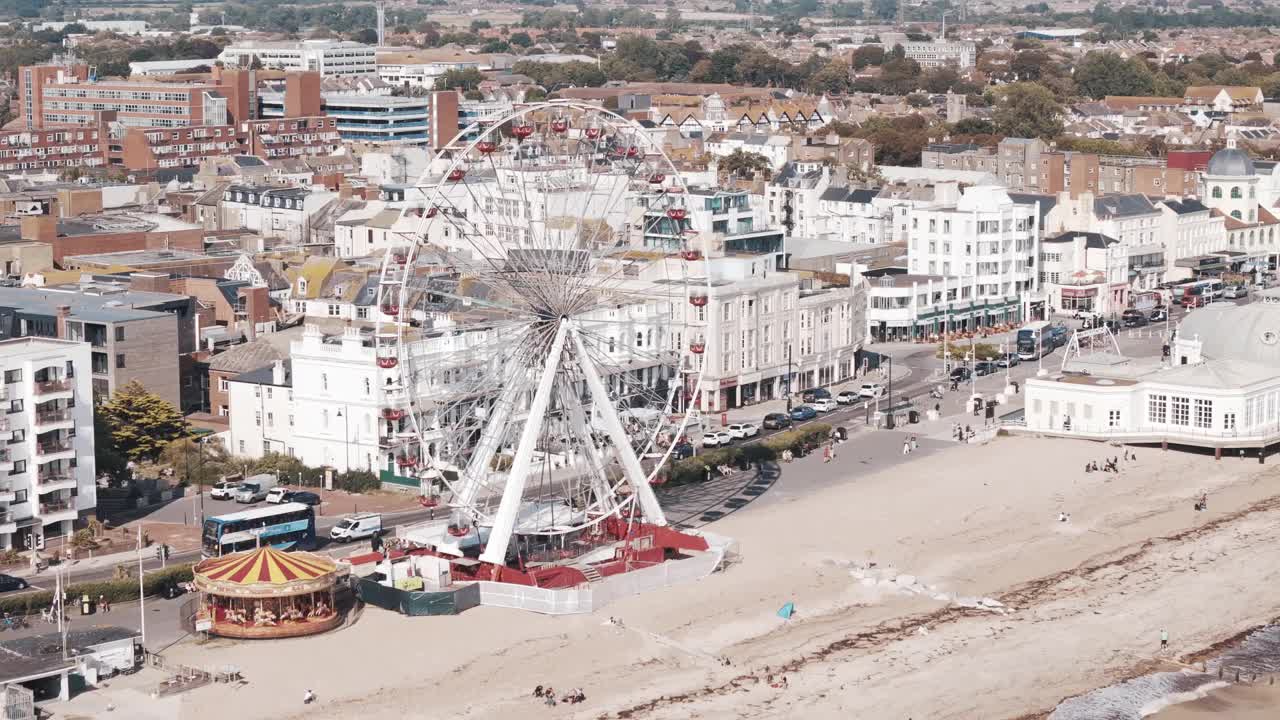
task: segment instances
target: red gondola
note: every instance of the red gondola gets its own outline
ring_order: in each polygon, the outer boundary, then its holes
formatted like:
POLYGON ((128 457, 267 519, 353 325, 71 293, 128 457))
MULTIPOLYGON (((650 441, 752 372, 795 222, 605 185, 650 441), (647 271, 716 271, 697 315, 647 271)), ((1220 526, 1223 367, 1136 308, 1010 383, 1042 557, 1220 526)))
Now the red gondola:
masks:
POLYGON ((705 307, 708 303, 708 297, 705 295, 690 295, 689 300, 690 304, 697 307, 705 307))
POLYGON ((396 367, 398 360, 395 356, 383 356, 377 358, 376 362, 379 368, 384 369, 390 369, 396 367))
POLYGON ((490 154, 496 151, 497 147, 496 143, 491 141, 479 141, 476 146, 477 151, 483 154, 490 154))
POLYGON ((633 159, 639 156, 640 152, 638 148, 634 146, 631 146, 626 149, 626 157, 629 159, 633 159))
POLYGON ((596 127, 589 127, 585 129, 585 134, 588 139, 594 140, 600 137, 601 132, 600 128, 596 127))
POLYGON ((682 258, 687 261, 696 261, 701 259, 701 255, 700 251, 696 250, 684 250, 681 254, 682 258))
POLYGON ((400 455, 397 459, 397 463, 399 466, 409 468, 417 466, 418 462, 417 458, 409 455, 400 455))
POLYGON ((439 211, 437 207, 433 206, 433 207, 427 209, 425 215, 428 218, 432 218, 436 217, 439 211))
POLYGON ((462 180, 465 175, 465 171, 461 168, 455 168, 449 172, 447 177, 450 182, 456 182, 462 180))
POLYGON ((557 133, 565 133, 569 126, 568 121, 564 120, 556 120, 551 123, 551 129, 557 133))
POLYGON ((684 220, 687 216, 687 211, 683 208, 674 207, 668 209, 666 212, 667 217, 673 220, 680 221, 684 220))
POLYGON ((650 176, 648 180, 650 184, 660 185, 665 181, 666 177, 665 174, 657 173, 650 176))
POLYGON ((399 264, 403 264, 407 262, 407 254, 400 252, 395 252, 391 254, 391 259, 393 263, 399 264))
POLYGON ((387 420, 394 421, 402 419, 405 415, 405 410, 401 408, 383 408, 382 413, 382 417, 387 420))
POLYGON ((514 125, 511 132, 515 137, 522 140, 532 135, 534 131, 534 127, 528 124, 514 125))
POLYGON ((705 350, 705 343, 701 342, 694 342, 690 344, 690 351, 696 354, 703 354, 705 350))
POLYGON ((450 536, 457 537, 463 537, 470 533, 469 528, 450 525, 447 529, 450 536))
POLYGON ((388 315, 397 315, 399 311, 399 304, 387 302, 389 303, 383 303, 380 308, 382 313, 388 315))

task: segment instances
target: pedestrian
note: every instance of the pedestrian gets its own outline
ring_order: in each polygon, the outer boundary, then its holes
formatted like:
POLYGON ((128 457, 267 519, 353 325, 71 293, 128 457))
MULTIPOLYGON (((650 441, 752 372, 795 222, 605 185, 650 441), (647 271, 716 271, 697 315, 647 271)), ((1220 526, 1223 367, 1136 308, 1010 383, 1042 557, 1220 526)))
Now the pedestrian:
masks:
POLYGON ((904 440, 903 448, 902 453, 904 456, 910 453, 911 448, 909 440, 904 440))
POLYGON ((910 440, 911 444, 911 448, 912 452, 918 449, 918 440, 916 436, 912 435, 910 440))
POLYGON ((307 688, 304 693, 304 698, 303 700, 305 706, 312 703, 317 699, 313 691, 307 688))
POLYGON ((709 482, 711 478, 712 473, 711 469, 709 465, 704 465, 705 475, 705 480, 709 482))
POLYGON ((1166 650, 1168 646, 1168 631, 1165 629, 1161 629, 1160 633, 1161 651, 1166 650))
POLYGON ((98 606, 101 612, 108 613, 110 610, 108 601, 106 599, 104 594, 100 594, 98 600, 98 606))
POLYGON ((832 451, 830 445, 824 447, 824 453, 823 462, 828 463, 832 460, 832 451))

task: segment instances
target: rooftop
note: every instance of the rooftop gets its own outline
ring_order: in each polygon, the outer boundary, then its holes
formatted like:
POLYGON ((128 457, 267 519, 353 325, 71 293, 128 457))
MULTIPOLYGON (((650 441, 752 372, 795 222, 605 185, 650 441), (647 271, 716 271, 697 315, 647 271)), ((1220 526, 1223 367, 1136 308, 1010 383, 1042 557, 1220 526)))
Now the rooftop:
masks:
POLYGON ((32 315, 55 316, 59 306, 70 306, 72 318, 100 322, 124 322, 154 318, 167 314, 160 307, 175 301, 189 301, 185 295, 127 290, 123 286, 103 284, 77 284, 38 288, 16 287, 0 287, 0 307, 9 307, 32 315))

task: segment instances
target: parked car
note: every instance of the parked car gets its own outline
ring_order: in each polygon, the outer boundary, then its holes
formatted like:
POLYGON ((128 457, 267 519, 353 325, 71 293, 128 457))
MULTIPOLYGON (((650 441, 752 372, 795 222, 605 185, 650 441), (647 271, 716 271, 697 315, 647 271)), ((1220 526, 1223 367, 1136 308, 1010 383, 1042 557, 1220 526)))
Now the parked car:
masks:
POLYGON ((826 398, 831 398, 832 396, 829 390, 822 388, 811 388, 802 391, 801 396, 803 402, 810 403, 816 400, 826 398))
POLYGON ((1008 353, 997 360, 997 365, 1001 368, 1010 368, 1018 365, 1021 361, 1019 357, 1016 353, 1008 353))
POLYGON ((287 497, 291 491, 285 487, 281 486, 277 486, 272 488, 267 492, 265 500, 268 504, 279 504, 285 502, 287 497))
POLYGON ((829 412, 838 408, 838 405, 837 401, 831 398, 820 398, 811 403, 811 405, 817 412, 829 412))
POLYGON ((884 395, 885 389, 883 385, 879 383, 864 383, 860 386, 859 395, 864 398, 872 399, 880 397, 884 395))
POLYGON ((287 493, 284 502, 294 502, 318 507, 321 503, 321 498, 317 493, 309 491, 295 491, 287 493))
POLYGON ((1145 326, 1149 323, 1147 315, 1140 311, 1136 310, 1126 310, 1122 315, 1122 322, 1124 327, 1133 328, 1145 326))
POLYGON ((1051 336, 1054 347, 1060 347, 1065 345, 1069 342, 1070 336, 1070 330, 1064 325, 1057 325, 1053 327, 1051 336))
POLYGON ((792 420, 786 413, 769 413, 763 418, 762 425, 765 429, 780 429, 788 427, 792 424, 792 420))
POLYGON ((837 403, 846 405, 856 403, 861 397, 860 391, 846 390, 837 394, 836 399, 837 403))
POLYGON ((728 426, 727 430, 732 437, 738 439, 753 437, 759 434, 759 427, 752 423, 736 423, 728 426))
POLYGON ((724 431, 713 431, 705 433, 702 437, 702 445, 705 447, 717 447, 729 444, 733 440, 733 436, 729 433, 724 431))
POLYGON ((694 455, 695 449, 691 443, 687 442, 680 442, 675 445, 672 452, 674 457, 678 460, 681 460, 690 457, 694 455))
POLYGON ((960 382, 969 380, 972 374, 971 370, 967 367, 963 366, 959 366, 952 369, 950 373, 950 378, 951 380, 960 382))
POLYGON ((1248 293, 1248 287, 1237 284, 1228 286, 1224 290, 1223 297, 1229 299, 1234 299, 1247 297, 1248 293))
POLYGON ((1157 307, 1151 311, 1148 318, 1150 322, 1162 322, 1168 320, 1168 315, 1167 310, 1163 307, 1157 307))
POLYGON ((810 420, 817 417, 817 412, 814 408, 807 405, 801 405, 792 409, 791 414, 791 419, 798 421, 810 420))
POLYGON ((996 372, 998 368, 997 364, 993 361, 989 360, 985 360, 975 363, 974 368, 974 372, 979 376, 983 376, 992 374, 996 372))
POLYGON ((0 592, 26 589, 28 585, 27 581, 23 579, 5 574, 0 574, 0 592))
POLYGON ((210 494, 210 498, 221 500, 232 500, 235 492, 239 486, 239 481, 229 481, 220 481, 213 485, 210 494))

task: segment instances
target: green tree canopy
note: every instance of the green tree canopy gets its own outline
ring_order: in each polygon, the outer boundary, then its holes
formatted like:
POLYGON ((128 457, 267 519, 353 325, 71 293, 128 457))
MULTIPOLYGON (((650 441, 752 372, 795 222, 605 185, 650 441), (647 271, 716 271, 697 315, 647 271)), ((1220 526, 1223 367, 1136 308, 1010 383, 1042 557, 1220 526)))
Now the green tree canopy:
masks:
POLYGON ((1062 108, 1050 90, 1036 83, 1012 83, 995 90, 995 105, 992 119, 998 132, 1008 137, 1054 139, 1063 131, 1062 108))
POLYGON ((1116 53, 1095 51, 1088 53, 1075 69, 1074 78, 1079 91, 1083 94, 1096 99, 1100 99, 1109 95, 1150 95, 1154 90, 1154 79, 1151 71, 1143 60, 1137 57, 1126 60, 1116 53))
POLYGON ((765 156, 752 152, 747 152, 736 148, 732 153, 718 159, 718 173, 723 176, 732 177, 750 178, 757 172, 763 174, 766 180, 771 173, 772 169, 768 160, 765 156))
POLYGON ((188 436, 189 429, 183 417, 173 405, 147 390, 137 381, 133 381, 117 390, 111 400, 98 408, 98 414, 102 417, 112 449, 134 461, 155 459, 167 444, 174 440, 188 436))
POLYGON ((450 69, 438 77, 435 82, 435 89, 440 90, 452 89, 462 91, 476 90, 485 77, 475 66, 462 69, 450 69))
POLYGON ((186 437, 172 441, 161 450, 159 460, 173 469, 177 476, 184 479, 190 484, 202 487, 216 483, 222 477, 239 471, 223 444, 216 440, 203 441, 195 438, 186 437))

